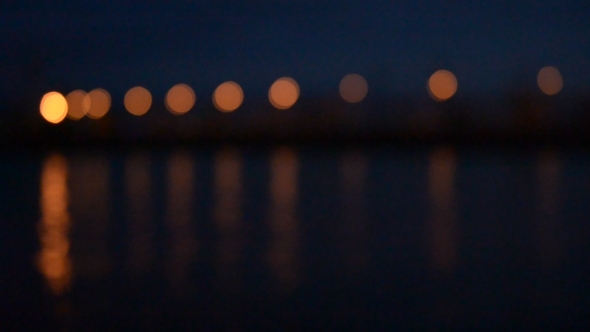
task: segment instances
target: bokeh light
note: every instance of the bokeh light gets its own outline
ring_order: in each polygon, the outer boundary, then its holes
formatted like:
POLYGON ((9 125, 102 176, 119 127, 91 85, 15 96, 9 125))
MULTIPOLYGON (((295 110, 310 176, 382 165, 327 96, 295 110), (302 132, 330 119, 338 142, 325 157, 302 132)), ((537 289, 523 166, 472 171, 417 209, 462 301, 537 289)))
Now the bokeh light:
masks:
POLYGON ((554 67, 550 66, 546 66, 541 69, 538 74, 537 78, 537 82, 539 87, 542 92, 548 95, 554 95, 558 93, 563 87, 563 79, 558 69, 554 67))
POLYGON ((287 77, 283 77, 276 80, 272 85, 269 90, 269 101, 275 108, 280 109, 287 109, 294 105, 297 100, 299 96, 299 87, 295 80, 291 78, 287 77))
POLYGON ((455 75, 449 71, 445 70, 439 70, 430 76, 428 83, 428 90, 431 97, 437 101, 444 101, 452 97, 456 93, 458 84, 455 75))
POLYGON ((172 113, 176 115, 186 114, 190 109, 192 109, 196 101, 196 96, 194 92, 188 85, 184 84, 177 84, 170 89, 167 94, 165 100, 165 104, 167 109, 172 113))
POLYGON ((85 116, 86 112, 83 104, 84 98, 87 93, 82 90, 74 90, 67 95, 66 98, 68 106, 67 113, 67 118, 74 120, 78 120, 85 116))
POLYGON ((139 86, 137 86, 130 89, 126 94, 124 98, 124 105, 128 112, 134 115, 139 116, 144 115, 149 109, 152 103, 152 96, 148 90, 139 86))
POLYGON ((98 88, 91 91, 85 96, 83 102, 83 106, 86 110, 87 116, 93 119, 98 119, 103 117, 109 110, 111 106, 111 98, 109 93, 103 89, 98 88))
POLYGON ((45 94, 42 98, 40 105, 40 112, 44 119, 49 122, 56 124, 62 121, 66 117, 68 109, 68 104, 64 96, 58 92, 53 91, 45 94))
POLYGON ((244 98, 243 90, 241 88, 237 83, 230 81, 223 83, 217 87, 213 94, 213 101, 214 105, 219 111, 224 112, 231 112, 237 109, 241 105, 244 98))
POLYGON ((366 80, 361 75, 357 74, 348 74, 341 79, 339 86, 339 92, 342 98, 346 101, 350 103, 358 103, 364 99, 368 92, 368 85, 366 80))

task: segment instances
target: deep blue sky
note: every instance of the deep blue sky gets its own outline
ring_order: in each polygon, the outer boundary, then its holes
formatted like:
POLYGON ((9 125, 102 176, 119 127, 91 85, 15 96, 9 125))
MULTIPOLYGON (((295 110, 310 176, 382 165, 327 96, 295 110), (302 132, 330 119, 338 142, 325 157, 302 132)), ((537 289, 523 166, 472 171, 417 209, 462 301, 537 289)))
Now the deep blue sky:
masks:
POLYGON ((302 91, 310 95, 335 93, 340 78, 348 72, 358 72, 368 78, 370 91, 389 94, 424 93, 425 81, 435 69, 446 68, 454 72, 459 79, 459 92, 463 94, 486 94, 505 91, 519 84, 534 85, 536 71, 544 65, 553 65, 561 69, 565 82, 564 91, 590 90, 590 1, 436 1, 430 0, 398 1, 274 1, 254 0, 250 1, 176 1, 159 2, 147 5, 122 1, 57 1, 42 4, 29 1, 10 1, 0 5, 0 43, 1 47, 0 88, 4 97, 26 89, 41 90, 103 87, 116 93, 140 84, 161 95, 173 84, 183 82, 191 84, 199 94, 208 94, 222 81, 231 79, 241 84, 246 93, 264 93, 274 79, 286 75, 294 77, 300 84, 302 91))

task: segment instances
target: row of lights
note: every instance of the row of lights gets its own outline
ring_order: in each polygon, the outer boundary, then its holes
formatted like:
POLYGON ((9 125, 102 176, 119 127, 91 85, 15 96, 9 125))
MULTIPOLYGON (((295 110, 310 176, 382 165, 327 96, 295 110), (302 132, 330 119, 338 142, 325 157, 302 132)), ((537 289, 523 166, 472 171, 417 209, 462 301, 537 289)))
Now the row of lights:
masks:
MULTIPOLYGON (((111 106, 111 98, 108 92, 102 89, 95 89, 87 93, 81 90, 75 90, 64 96, 58 92, 50 92, 44 95, 40 104, 40 112, 44 119, 51 123, 59 123, 67 117, 73 120, 78 120, 85 116, 94 119, 98 119, 104 116, 109 110, 111 106)), ((287 109, 294 105, 299 97, 299 87, 296 81, 289 77, 283 77, 278 79, 271 85, 268 96, 272 106, 278 109, 287 109)), ((214 106, 220 111, 227 113, 232 112, 241 106, 244 96, 242 88, 236 82, 228 81, 218 86, 215 90, 212 97, 214 106)), ((438 70, 429 77, 427 87, 430 96, 435 100, 441 102, 450 98, 456 93, 458 85, 455 75, 447 70, 438 70)), ((168 91, 164 100, 166 108, 175 115, 182 115, 192 109, 196 101, 196 96, 193 90, 186 84, 177 84, 168 91)), ((350 103, 357 103, 362 101, 368 93, 368 83, 360 74, 348 74, 341 79, 339 86, 339 93, 344 100, 350 103)), ((148 112, 152 104, 152 94, 143 87, 137 86, 129 90, 124 97, 124 105, 128 112, 138 117, 148 112)), ((555 95, 563 88, 563 80, 560 73, 556 68, 548 66, 540 70, 537 77, 537 83, 542 92, 548 95, 555 95)))

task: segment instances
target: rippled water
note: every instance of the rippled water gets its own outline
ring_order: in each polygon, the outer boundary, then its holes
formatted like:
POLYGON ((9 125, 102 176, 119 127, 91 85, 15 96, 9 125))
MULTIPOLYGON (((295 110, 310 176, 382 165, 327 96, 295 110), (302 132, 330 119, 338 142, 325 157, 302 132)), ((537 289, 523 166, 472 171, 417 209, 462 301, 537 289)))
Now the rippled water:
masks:
POLYGON ((449 146, 419 149, 370 148, 317 149, 288 147, 268 148, 223 147, 214 149, 186 149, 114 151, 72 151, 4 156, 0 171, 3 187, 0 191, 4 272, 2 301, 10 326, 73 330, 127 328, 213 330, 309 330, 315 328, 372 330, 461 328, 476 329, 581 328, 588 324, 589 294, 588 287, 590 218, 590 155, 583 151, 539 150, 457 150, 449 146))

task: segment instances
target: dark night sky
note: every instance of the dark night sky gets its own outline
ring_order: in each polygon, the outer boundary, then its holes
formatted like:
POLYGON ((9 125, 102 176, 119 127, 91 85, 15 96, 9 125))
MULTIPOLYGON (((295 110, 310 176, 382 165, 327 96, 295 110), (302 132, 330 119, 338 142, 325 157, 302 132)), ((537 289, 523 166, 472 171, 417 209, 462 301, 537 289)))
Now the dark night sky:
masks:
POLYGON ((231 79, 241 84, 247 94, 264 94, 274 79, 288 74, 300 83, 302 94, 333 94, 341 77, 350 72, 360 73, 368 79, 370 90, 376 94, 424 94, 426 79, 435 69, 446 68, 457 74, 460 94, 473 95, 503 92, 517 84, 534 85, 536 72, 544 65, 553 65, 561 69, 565 82, 564 91, 590 91, 590 1, 557 1, 415 1, 255 1, 171 1, 146 4, 128 3, 121 1, 55 1, 51 2, 11 1, 0 5, 0 30, 1 60, 0 97, 10 98, 22 91, 88 89, 100 86, 118 94, 135 85, 142 85, 161 95, 172 85, 181 82, 191 84, 199 94, 210 94, 218 83, 231 79))

